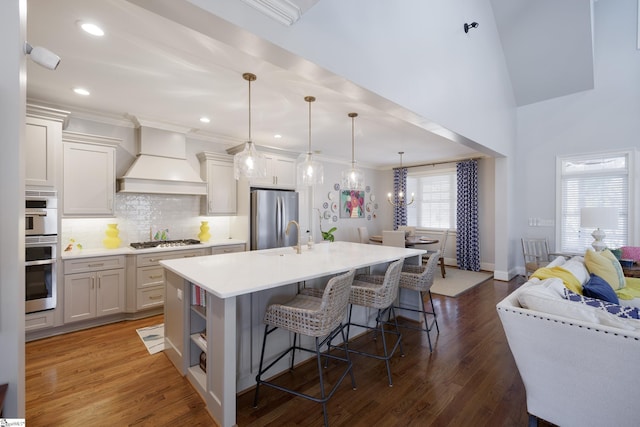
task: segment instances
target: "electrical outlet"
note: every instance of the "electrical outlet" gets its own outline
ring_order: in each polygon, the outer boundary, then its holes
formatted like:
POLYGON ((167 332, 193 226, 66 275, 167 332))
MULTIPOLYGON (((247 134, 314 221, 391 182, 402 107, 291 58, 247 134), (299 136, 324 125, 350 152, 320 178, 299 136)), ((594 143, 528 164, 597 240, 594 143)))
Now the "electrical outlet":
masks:
POLYGON ((183 291, 181 289, 177 289, 177 299, 181 301, 183 300, 183 291))

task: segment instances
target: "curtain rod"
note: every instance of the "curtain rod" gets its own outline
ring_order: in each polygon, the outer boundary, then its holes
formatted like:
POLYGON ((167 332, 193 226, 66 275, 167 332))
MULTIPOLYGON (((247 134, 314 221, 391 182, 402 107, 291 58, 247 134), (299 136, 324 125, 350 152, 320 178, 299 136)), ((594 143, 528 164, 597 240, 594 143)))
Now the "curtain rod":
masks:
MULTIPOLYGON (((452 161, 446 161, 430 163, 415 165, 409 166, 405 166, 405 168, 412 168, 428 166, 432 166, 444 164, 449 164, 462 162, 472 160, 478 160, 486 158, 484 157, 473 157, 471 158, 463 159, 452 161)), ((395 169, 399 169, 397 168, 392 168, 395 169)))

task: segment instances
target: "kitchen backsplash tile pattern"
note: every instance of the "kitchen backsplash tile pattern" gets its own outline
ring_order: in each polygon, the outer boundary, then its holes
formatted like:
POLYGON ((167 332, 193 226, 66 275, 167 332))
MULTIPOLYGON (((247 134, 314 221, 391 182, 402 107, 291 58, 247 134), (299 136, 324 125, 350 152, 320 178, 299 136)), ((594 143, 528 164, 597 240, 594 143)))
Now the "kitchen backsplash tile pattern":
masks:
POLYGON ((229 237, 229 217, 206 217, 200 216, 200 196, 182 195, 128 194, 120 193, 116 195, 116 218, 62 218, 61 243, 65 247, 72 239, 86 249, 101 248, 107 224, 117 223, 120 231, 121 246, 126 246, 133 242, 151 241, 156 234, 161 235, 164 230, 168 239, 197 239, 201 220, 209 220, 211 239, 225 239, 229 237))

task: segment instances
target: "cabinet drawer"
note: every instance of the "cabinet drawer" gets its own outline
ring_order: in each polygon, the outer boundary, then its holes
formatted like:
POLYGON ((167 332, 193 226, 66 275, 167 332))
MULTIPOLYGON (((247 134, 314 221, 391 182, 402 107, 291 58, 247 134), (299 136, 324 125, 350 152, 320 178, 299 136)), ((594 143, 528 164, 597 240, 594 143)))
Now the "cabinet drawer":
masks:
POLYGON ((136 308, 139 310, 146 309, 158 306, 162 306, 164 303, 164 284, 159 286, 155 286, 143 288, 137 290, 137 301, 136 308))
POLYGON ((25 331, 30 331, 44 328, 48 327, 52 327, 54 325, 53 310, 41 311, 43 312, 32 313, 25 315, 25 331))
POLYGON ((205 254, 204 249, 198 249, 196 250, 187 250, 164 252, 159 252, 141 255, 136 255, 136 263, 137 267, 154 266, 159 265, 159 261, 187 257, 201 256, 205 254))
POLYGON ((159 285, 164 286, 164 268, 160 266, 150 266, 148 267, 141 267, 137 268, 137 288, 142 288, 159 285))
POLYGON ((67 274, 110 269, 125 268, 125 257, 123 256, 113 256, 103 257, 87 258, 68 260, 64 261, 64 273, 67 274))
POLYGON ((212 247, 211 250, 212 255, 230 253, 240 252, 244 252, 245 250, 245 245, 240 244, 238 245, 231 245, 216 247, 212 247))

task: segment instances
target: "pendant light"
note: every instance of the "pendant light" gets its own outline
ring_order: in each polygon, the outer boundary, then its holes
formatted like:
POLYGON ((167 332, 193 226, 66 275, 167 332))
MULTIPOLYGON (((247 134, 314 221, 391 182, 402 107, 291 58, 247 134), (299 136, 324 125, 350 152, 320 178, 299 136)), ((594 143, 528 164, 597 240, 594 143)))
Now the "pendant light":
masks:
POLYGON ((237 181, 241 176, 248 179, 257 178, 262 178, 266 177, 266 160, 263 154, 259 153, 256 149, 251 137, 251 82, 257 79, 256 75, 251 73, 244 73, 243 77, 248 83, 249 90, 248 91, 248 119, 249 137, 242 151, 234 155, 234 176, 237 181))
MULTIPOLYGON (((412 204, 414 201, 414 193, 411 194, 411 201, 407 203, 405 199, 405 195, 403 191, 399 191, 394 197, 392 193, 388 193, 387 201, 393 206, 396 206, 404 204, 407 206, 412 204), (397 200, 397 202, 394 201, 397 200)), ((403 169, 402 162, 402 157, 404 153, 402 151, 397 153, 400 155, 400 165, 399 169, 401 170, 403 169)))
POLYGON ((312 96, 307 96, 303 99, 309 104, 309 135, 308 152, 304 157, 304 161, 297 164, 297 182, 302 186, 310 186, 323 183, 323 167, 321 163, 314 160, 313 161, 311 147, 311 103, 317 99, 312 96))
POLYGON ((350 117, 352 121, 352 156, 351 167, 347 169, 342 172, 342 189, 349 190, 360 190, 364 189, 364 173, 357 167, 355 159, 354 151, 354 121, 358 114, 354 112, 348 113, 348 117, 350 117))

